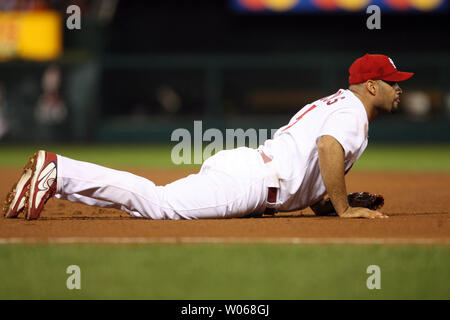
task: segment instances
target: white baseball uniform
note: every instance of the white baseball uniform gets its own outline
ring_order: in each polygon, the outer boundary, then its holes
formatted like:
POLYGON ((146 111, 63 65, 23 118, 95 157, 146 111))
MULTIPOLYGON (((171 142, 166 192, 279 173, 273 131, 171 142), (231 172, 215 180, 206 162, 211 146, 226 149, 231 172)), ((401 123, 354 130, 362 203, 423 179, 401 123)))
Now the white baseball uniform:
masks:
POLYGON ((288 123, 276 132, 273 139, 269 139, 257 150, 245 147, 221 151, 204 161, 199 173, 193 174, 164 186, 157 186, 151 181, 133 174, 71 159, 58 155, 58 168, 56 197, 90 205, 119 208, 133 216, 155 219, 185 219, 241 217, 246 215, 263 213, 268 207, 280 211, 289 211, 302 209, 312 204, 327 192, 321 177, 318 161, 317 140, 324 135, 330 135, 339 141, 345 151, 345 170, 348 171, 367 146, 368 128, 368 120, 364 106, 350 90, 340 89, 337 93, 307 105, 300 110, 288 123), (268 199, 268 189, 276 189, 276 200, 268 199), (261 152, 268 156, 272 161, 264 161, 261 152))

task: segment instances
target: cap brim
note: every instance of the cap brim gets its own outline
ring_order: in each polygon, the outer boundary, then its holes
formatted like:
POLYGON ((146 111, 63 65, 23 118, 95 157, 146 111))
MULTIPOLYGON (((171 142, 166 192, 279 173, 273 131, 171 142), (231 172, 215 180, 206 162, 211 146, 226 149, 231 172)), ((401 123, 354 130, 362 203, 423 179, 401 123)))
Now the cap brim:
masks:
POLYGON ((406 80, 410 78, 414 75, 414 73, 397 71, 397 72, 394 73, 388 76, 382 78, 382 80, 397 82, 405 81, 406 80))

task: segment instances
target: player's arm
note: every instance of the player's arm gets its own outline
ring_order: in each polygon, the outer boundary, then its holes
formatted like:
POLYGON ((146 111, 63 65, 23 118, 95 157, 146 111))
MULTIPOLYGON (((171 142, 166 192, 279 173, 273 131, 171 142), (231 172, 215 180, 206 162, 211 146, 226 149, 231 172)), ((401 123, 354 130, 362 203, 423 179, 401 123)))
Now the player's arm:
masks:
POLYGON ((341 217, 346 218, 356 218, 360 217, 369 218, 381 218, 386 216, 377 211, 361 207, 351 207, 348 202, 345 180, 344 156, 344 151, 341 145, 334 137, 327 135, 321 137, 317 144, 319 159, 319 165, 322 177, 324 183, 329 197, 337 214, 341 217))

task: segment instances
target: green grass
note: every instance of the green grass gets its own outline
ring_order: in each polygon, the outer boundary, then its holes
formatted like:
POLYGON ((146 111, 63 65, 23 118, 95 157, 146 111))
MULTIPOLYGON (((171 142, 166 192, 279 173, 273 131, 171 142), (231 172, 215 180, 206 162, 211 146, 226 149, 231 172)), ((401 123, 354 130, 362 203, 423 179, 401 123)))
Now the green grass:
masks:
POLYGON ((8 166, 13 167, 22 166, 35 151, 42 149, 75 159, 94 163, 107 166, 136 167, 180 167, 172 164, 171 157, 171 147, 164 145, 52 145, 48 146, 0 146, 0 166, 8 166))
POLYGON ((0 299, 208 299, 424 299, 450 299, 450 248, 443 246, 341 246, 325 245, 321 246, 273 245, 156 245, 126 246, 52 245, 2 245, 0 249, 0 299), (68 290, 66 286, 66 268, 70 265, 78 265, 81 269, 81 290, 68 290), (368 265, 378 265, 381 269, 381 290, 369 290, 366 286, 366 281, 369 276, 366 272, 368 265))
MULTIPOLYGON (((171 159, 172 146, 168 145, 61 145, 39 146, 10 146, 0 145, 0 166, 7 167, 20 167, 25 164, 29 156, 40 148, 78 160, 86 161, 106 166, 117 167, 143 167, 176 168, 182 169, 199 167, 199 165, 174 165, 171 159)), ((407 171, 450 171, 450 145, 370 145, 354 166, 354 170, 384 170, 407 171)))
POLYGON ((450 145, 416 145, 377 145, 371 146, 369 145, 359 160, 355 164, 354 169, 359 170, 384 170, 407 171, 450 171, 450 145))

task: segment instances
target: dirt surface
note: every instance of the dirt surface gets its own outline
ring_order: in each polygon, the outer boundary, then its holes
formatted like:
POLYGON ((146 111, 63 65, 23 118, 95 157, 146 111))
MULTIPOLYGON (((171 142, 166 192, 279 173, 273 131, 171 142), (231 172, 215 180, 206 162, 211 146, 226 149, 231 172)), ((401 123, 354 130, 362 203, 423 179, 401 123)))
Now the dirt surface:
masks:
MULTIPOLYGON (((385 204, 381 211, 389 215, 389 219, 343 219, 332 217, 315 217, 310 209, 289 213, 278 213, 275 217, 198 220, 162 221, 133 218, 121 211, 87 206, 55 199, 49 201, 39 220, 27 221, 21 216, 16 219, 0 218, 0 239, 40 239, 44 242, 54 238, 112 238, 179 239, 183 238, 248 239, 312 239, 419 239, 442 243, 450 243, 450 211, 447 202, 450 198, 450 173, 404 173, 362 172, 356 171, 348 174, 347 179, 348 192, 367 191, 384 194, 385 204)), ((157 184, 163 185, 193 172, 184 170, 146 170, 135 169, 130 171, 150 179, 157 184)), ((0 196, 3 200, 20 173, 19 169, 0 169, 0 196)))

